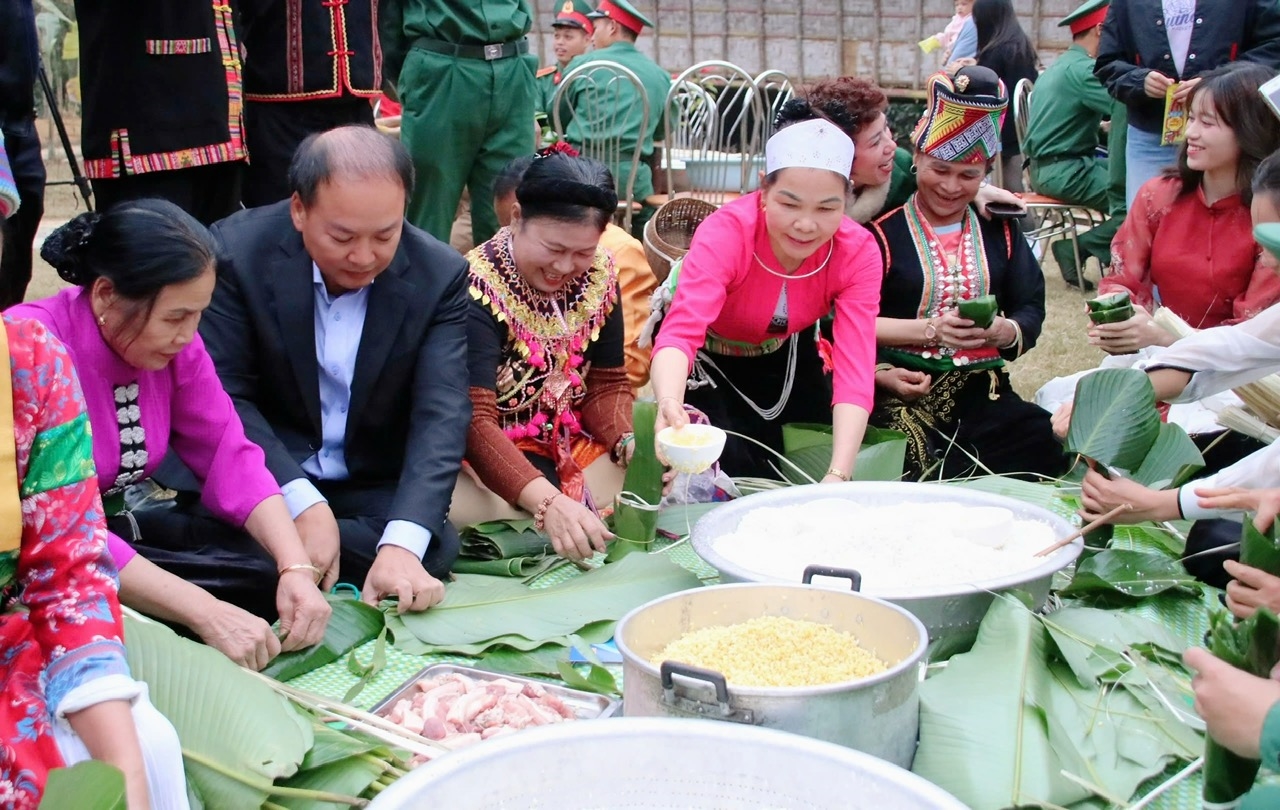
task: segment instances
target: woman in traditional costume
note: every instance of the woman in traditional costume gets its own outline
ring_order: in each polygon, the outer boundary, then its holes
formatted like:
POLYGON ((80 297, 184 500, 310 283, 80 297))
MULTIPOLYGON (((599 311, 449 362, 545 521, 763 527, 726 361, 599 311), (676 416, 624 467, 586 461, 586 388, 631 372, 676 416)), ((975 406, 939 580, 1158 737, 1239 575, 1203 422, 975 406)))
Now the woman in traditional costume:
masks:
MULTIPOLYGON (((165 809, 188 807, 179 741, 173 727, 149 702, 146 685, 132 679, 125 656, 118 592, 96 483, 88 416, 72 363, 62 344, 40 323, 5 315, 0 330, 0 560, 0 590, 7 610, 0 614, 0 805, 17 810, 36 810, 50 770, 90 759, 105 761, 123 772, 128 807, 165 809)), ((10 200, 0 187, 0 220, 12 211, 10 200)), ((0 144, 0 179, 8 167, 0 144)))
POLYGON ((472 304, 468 322, 468 355, 473 417, 467 440, 466 461, 474 475, 461 475, 449 515, 457 525, 504 518, 533 516, 537 530, 546 532, 557 554, 576 560, 603 550, 611 535, 597 513, 622 489, 623 470, 632 452, 631 414, 634 398, 624 365, 622 308, 616 269, 608 252, 599 246, 600 237, 618 206, 612 176, 602 163, 552 150, 532 162, 518 185, 510 225, 470 252, 472 304))
MULTIPOLYGON (((870 233, 844 216, 855 149, 852 140, 832 122, 816 117, 804 102, 788 105, 766 147, 766 174, 760 190, 725 205, 701 223, 678 270, 671 271, 677 287, 655 341, 650 377, 659 407, 658 428, 687 424, 686 403, 699 409, 716 425, 752 438, 781 453, 783 424, 798 422, 833 424, 833 460, 823 481, 849 480, 872 402, 874 338, 881 260, 870 233), (834 352, 816 326, 834 308, 834 352), (833 370, 830 382, 824 372, 824 362, 833 370)), ((729 475, 775 477, 770 453, 731 435, 720 460, 722 469, 729 475)))
POLYGON ((1051 431, 1049 413, 1022 400, 1013 390, 1004 366, 1035 346, 1045 315, 1043 274, 1018 225, 1011 221, 987 221, 971 206, 980 183, 999 154, 1000 125, 1007 106, 1007 93, 991 70, 970 65, 952 77, 942 72, 929 77, 927 110, 913 134, 918 188, 905 205, 876 221, 871 228, 884 256, 880 314, 877 326, 880 364, 876 368, 877 398, 872 424, 902 431, 908 436, 906 469, 909 479, 951 477, 972 471, 1056 475, 1065 469, 1064 456, 1051 431), (996 313, 985 329, 957 312, 961 302, 994 295, 996 313))
POLYGON ((1252 63, 1236 63, 1205 73, 1191 93, 1186 139, 1178 148, 1177 167, 1142 185, 1126 219, 1112 243, 1112 272, 1099 282, 1099 296, 1127 291, 1134 305, 1134 316, 1123 322, 1091 326, 1089 341, 1111 354, 1130 354, 1148 346, 1168 346, 1175 338, 1152 321, 1150 314, 1158 306, 1166 306, 1195 329, 1238 323, 1280 301, 1280 277, 1266 265, 1252 235, 1250 182, 1261 161, 1280 148, 1280 130, 1258 87, 1273 76, 1273 71, 1252 63))
POLYGON ((205 228, 175 205, 158 199, 122 203, 101 214, 82 214, 50 235, 40 254, 73 286, 48 299, 16 306, 9 313, 40 321, 64 343, 78 368, 93 370, 83 378, 93 437, 98 486, 108 517, 110 549, 120 572, 122 602, 149 614, 184 626, 240 664, 261 670, 277 652, 307 647, 322 639, 331 609, 317 586, 321 574, 336 564, 337 549, 315 551, 315 561, 303 545, 260 448, 250 442, 196 330, 214 288, 214 243, 205 228), (147 540, 166 531, 164 510, 129 510, 125 504, 125 489, 149 477, 171 446, 204 484, 202 499, 211 520, 243 528, 241 548, 208 547, 192 537, 189 548, 154 547, 147 540), (220 572, 227 565, 260 567, 263 592, 221 587, 220 572), (283 639, 278 639, 267 622, 279 615, 283 639))
MULTIPOLYGON (((858 224, 865 224, 901 206, 916 189, 911 152, 897 146, 887 120, 888 97, 880 88, 866 79, 845 76, 814 83, 805 92, 805 99, 814 111, 836 124, 855 142, 855 156, 849 177, 853 188, 845 213, 858 224)), ((974 201, 980 213, 987 217, 987 204, 994 203, 1022 206, 1021 198, 992 184, 983 184, 974 201)))

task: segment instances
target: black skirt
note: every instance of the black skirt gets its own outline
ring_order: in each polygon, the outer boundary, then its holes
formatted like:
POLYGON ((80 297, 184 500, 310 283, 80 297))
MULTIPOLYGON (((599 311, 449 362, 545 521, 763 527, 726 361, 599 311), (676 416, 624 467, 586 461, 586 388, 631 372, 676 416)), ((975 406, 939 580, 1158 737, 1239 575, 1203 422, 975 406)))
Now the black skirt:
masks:
MULTIPOLYGON (((694 379, 687 390, 685 401, 705 413, 713 425, 750 437, 779 453, 783 452, 782 425, 789 423, 832 423, 832 399, 831 378, 823 369, 812 328, 794 335, 773 353, 752 357, 730 356, 699 350, 694 379), (795 353, 794 369, 789 393, 780 411, 777 407, 784 394, 793 345, 795 353), (778 411, 772 418, 767 418, 758 411, 778 411), (703 380, 709 381, 695 388, 703 380)), ((780 478, 776 468, 781 466, 777 458, 753 443, 730 435, 720 461, 721 469, 730 476, 780 478)))

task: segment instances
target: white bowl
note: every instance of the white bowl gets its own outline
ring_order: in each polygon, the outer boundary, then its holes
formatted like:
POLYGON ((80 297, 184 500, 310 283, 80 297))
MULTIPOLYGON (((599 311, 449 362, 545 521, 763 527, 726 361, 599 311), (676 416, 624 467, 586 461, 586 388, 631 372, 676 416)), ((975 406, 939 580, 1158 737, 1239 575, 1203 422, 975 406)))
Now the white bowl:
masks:
POLYGON ((680 428, 668 427, 657 433, 657 441, 670 467, 680 473, 697 474, 706 470, 719 459, 724 447, 727 437, 724 431, 712 425, 690 424, 680 428))

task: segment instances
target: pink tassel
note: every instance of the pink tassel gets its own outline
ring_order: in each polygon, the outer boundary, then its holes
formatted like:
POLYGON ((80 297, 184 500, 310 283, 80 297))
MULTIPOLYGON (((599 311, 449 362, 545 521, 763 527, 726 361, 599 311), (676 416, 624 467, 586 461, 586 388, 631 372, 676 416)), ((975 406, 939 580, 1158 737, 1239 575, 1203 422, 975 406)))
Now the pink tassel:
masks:
POLYGON ((833 372, 834 365, 833 354, 833 346, 825 337, 819 334, 816 341, 818 353, 822 361, 823 372, 829 374, 833 372))

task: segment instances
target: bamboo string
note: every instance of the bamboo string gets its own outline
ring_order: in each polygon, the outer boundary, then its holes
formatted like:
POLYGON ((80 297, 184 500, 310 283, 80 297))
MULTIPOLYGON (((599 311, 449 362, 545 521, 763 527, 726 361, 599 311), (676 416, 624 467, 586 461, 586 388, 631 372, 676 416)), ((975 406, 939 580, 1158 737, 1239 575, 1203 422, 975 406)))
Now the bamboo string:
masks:
POLYGON ((1039 551, 1033 556, 1040 557, 1046 556, 1070 544, 1085 534, 1094 530, 1104 525, 1121 512, 1132 510, 1132 504, 1125 503, 1118 506, 1090 523, 1083 526, 1075 532, 1065 538, 1054 543, 1039 551))

